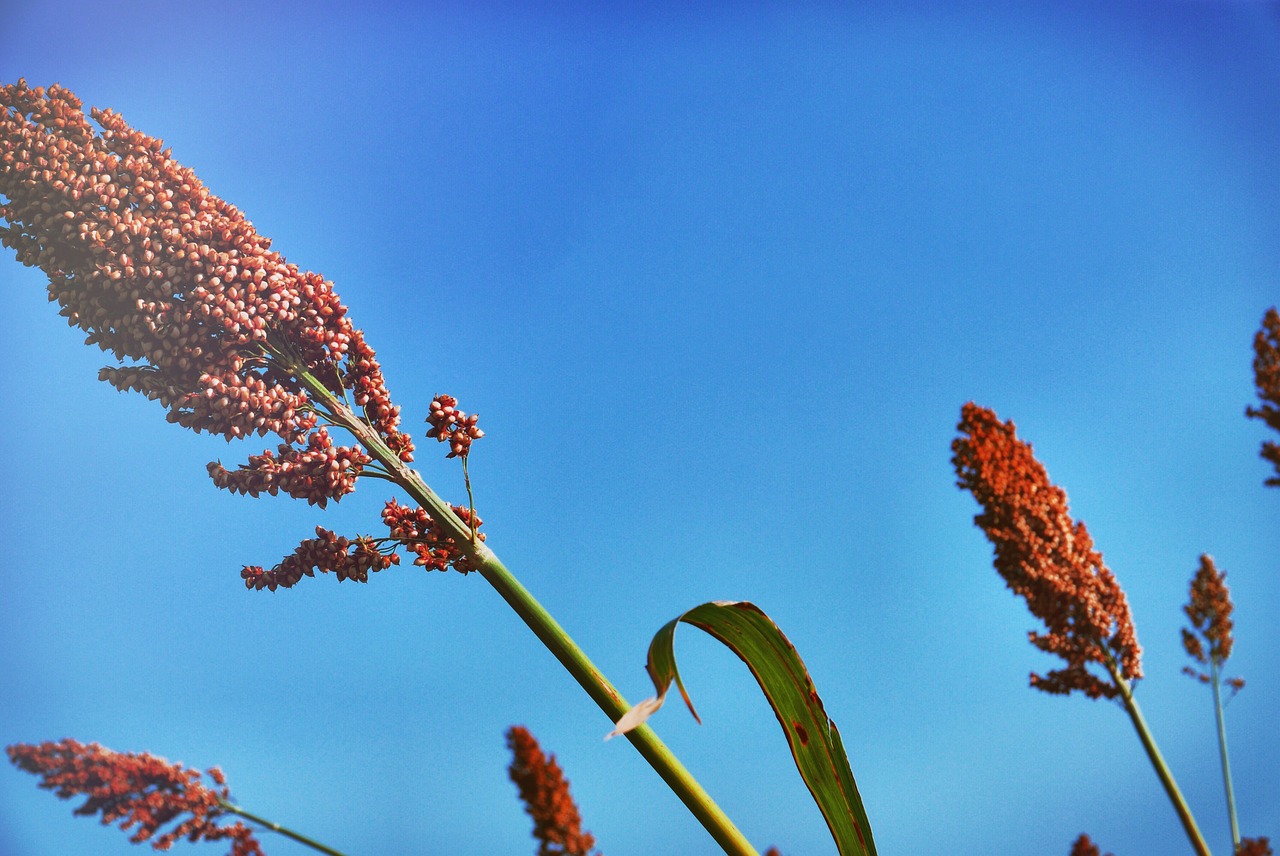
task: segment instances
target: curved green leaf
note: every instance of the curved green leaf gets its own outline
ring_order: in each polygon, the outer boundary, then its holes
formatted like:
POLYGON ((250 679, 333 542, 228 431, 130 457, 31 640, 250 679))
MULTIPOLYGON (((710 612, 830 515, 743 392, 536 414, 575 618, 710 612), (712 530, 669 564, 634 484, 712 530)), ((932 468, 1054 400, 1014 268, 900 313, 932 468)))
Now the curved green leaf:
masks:
POLYGON ((750 602, 712 602, 700 605, 669 622, 658 631, 649 647, 647 668, 659 695, 635 705, 617 724, 610 737, 634 729, 661 706, 673 680, 694 717, 700 722, 681 680, 673 650, 676 627, 682 622, 699 627, 729 647, 751 670, 783 728, 798 769, 827 822, 841 856, 877 856, 870 825, 837 728, 828 717, 803 662, 785 635, 764 612, 750 602))

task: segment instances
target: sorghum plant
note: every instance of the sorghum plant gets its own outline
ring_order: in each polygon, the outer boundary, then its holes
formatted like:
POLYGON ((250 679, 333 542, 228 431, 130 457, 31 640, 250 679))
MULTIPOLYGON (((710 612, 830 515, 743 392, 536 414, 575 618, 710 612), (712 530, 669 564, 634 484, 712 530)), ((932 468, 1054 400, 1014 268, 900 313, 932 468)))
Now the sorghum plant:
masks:
POLYGON ((961 488, 970 491, 984 510, 974 519, 995 547, 995 568, 1046 629, 1028 634, 1033 646, 1062 658, 1067 665, 1044 676, 1032 673, 1031 686, 1046 692, 1065 695, 1077 690, 1092 698, 1120 698, 1197 854, 1209 856, 1209 850, 1134 698, 1132 682, 1142 677, 1141 654, 1125 593, 1097 550, 1084 524, 1070 516, 1065 490, 1053 484, 1029 444, 1017 437, 1013 422, 1001 422, 993 411, 970 402, 963 405, 958 437, 952 442, 953 462, 961 488))
MULTIPOLYGON (((468 496, 467 506, 445 503, 409 465, 415 449, 386 388, 380 365, 327 279, 287 262, 238 210, 209 192, 191 170, 178 163, 160 141, 133 129, 111 110, 93 109, 86 118, 80 101, 64 87, 34 88, 21 81, 0 88, 0 239, 23 264, 40 268, 49 278, 48 293, 70 325, 116 359, 99 377, 121 391, 135 391, 160 404, 171 423, 228 439, 274 436, 277 445, 232 468, 213 461, 207 469, 216 487, 251 496, 282 493, 322 507, 351 493, 360 479, 392 482, 410 500, 388 499, 381 514, 386 534, 346 536, 321 528, 270 569, 247 564, 240 575, 248 589, 277 591, 319 572, 359 582, 400 562, 402 550, 427 570, 477 572, 492 585, 615 724, 631 707, 586 655, 489 548, 475 509, 467 466, 472 444, 485 434, 452 396, 437 395, 429 407, 427 436, 448 445, 447 457, 461 459, 468 496)), ((779 677, 781 693, 820 720, 819 746, 840 756, 843 766, 816 768, 797 757, 797 765, 823 808, 844 853, 875 854, 870 830, 841 746, 813 688, 779 677)), ((627 728, 626 736, 727 852, 755 856, 755 849, 646 725, 627 728)), ((745 659, 782 657, 790 645, 767 617, 754 653, 737 651, 745 659)), ((721 621, 748 621, 749 603, 721 621)), ((786 676, 807 675, 797 659, 786 676)))
MULTIPOLYGON (((1209 669, 1206 673, 1197 668, 1184 667, 1184 673, 1212 687, 1219 752, 1234 852, 1242 846, 1239 830, 1225 730, 1222 668, 1230 656, 1234 644, 1232 612, 1234 608, 1225 580, 1226 572, 1218 569, 1211 557, 1206 554, 1200 557, 1200 566, 1191 580, 1189 602, 1183 609, 1192 626, 1181 630, 1184 649, 1197 665, 1209 669)), ((1235 677, 1225 680, 1233 694, 1245 686, 1243 679, 1235 677)))

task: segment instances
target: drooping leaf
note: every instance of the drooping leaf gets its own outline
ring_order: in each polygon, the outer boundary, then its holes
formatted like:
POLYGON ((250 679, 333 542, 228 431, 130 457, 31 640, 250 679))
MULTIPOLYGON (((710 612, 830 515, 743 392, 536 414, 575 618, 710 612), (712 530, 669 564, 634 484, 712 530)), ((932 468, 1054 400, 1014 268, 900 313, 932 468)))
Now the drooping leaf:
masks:
POLYGON ((718 639, 747 664, 765 694, 787 738, 797 767, 829 826, 841 856, 877 856, 869 823, 838 730, 828 717, 805 666, 787 637, 764 612, 752 603, 719 601, 702 604, 670 621, 656 633, 649 648, 647 667, 658 695, 637 704, 620 719, 610 737, 622 734, 638 726, 661 707, 673 680, 696 720, 700 721, 682 682, 674 655, 675 629, 682 622, 698 627, 718 639))

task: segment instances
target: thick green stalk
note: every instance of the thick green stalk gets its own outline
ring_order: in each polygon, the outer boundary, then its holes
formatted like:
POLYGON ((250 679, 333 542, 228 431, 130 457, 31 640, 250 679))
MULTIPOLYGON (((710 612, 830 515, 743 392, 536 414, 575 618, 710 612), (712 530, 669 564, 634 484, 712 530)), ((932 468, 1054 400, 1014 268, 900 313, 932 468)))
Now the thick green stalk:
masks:
POLYGON ((1174 778, 1158 747, 1133 694, 1131 686, 1119 671, 1115 663, 1109 660, 1107 666, 1119 691, 1126 710, 1130 717, 1146 752, 1181 822, 1193 848, 1198 856, 1212 856, 1210 851, 1174 778))
MULTIPOLYGON (((305 371, 296 374, 315 399, 322 403, 337 423, 350 432, 406 492, 437 521, 449 537, 467 553, 478 570, 561 663, 613 723, 631 707, 568 634, 483 542, 473 542, 470 527, 423 481, 420 475, 388 448, 376 431, 346 408, 322 383, 305 371)), ((730 856, 759 856, 757 851, 684 766, 647 725, 627 733, 626 737, 730 856)))
POLYGON ((1219 664, 1215 661, 1211 661, 1210 666, 1219 748, 1232 838, 1232 854, 1239 849, 1240 839, 1226 737, 1223 706, 1220 687, 1221 679, 1219 664))
POLYGON ((229 812, 245 818, 269 830, 287 837, 329 856, 345 856, 340 852, 278 824, 260 817, 230 802, 221 801, 222 808, 229 812))

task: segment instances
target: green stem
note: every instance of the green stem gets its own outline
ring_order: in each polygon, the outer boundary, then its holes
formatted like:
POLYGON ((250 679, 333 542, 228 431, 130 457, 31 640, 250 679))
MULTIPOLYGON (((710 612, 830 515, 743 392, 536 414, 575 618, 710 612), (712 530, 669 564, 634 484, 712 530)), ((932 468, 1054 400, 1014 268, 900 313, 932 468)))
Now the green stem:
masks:
POLYGON ((474 546, 477 539, 477 528, 473 494, 468 465, 469 454, 464 454, 461 457, 465 485, 468 497, 468 507, 469 511, 468 526, 470 533, 470 542, 474 546))
POLYGON ((1133 694, 1131 686, 1119 671, 1114 661, 1109 659, 1106 664, 1146 752, 1181 822, 1193 848, 1199 856, 1212 856, 1210 851, 1174 778, 1158 747, 1133 694))
MULTIPOLYGON (((472 531, 424 481, 416 471, 404 464, 375 431, 344 408, 324 385, 307 372, 295 373, 301 382, 392 475, 395 481, 445 530, 446 535, 468 555, 470 561, 614 723, 631 707, 568 634, 483 542, 472 540, 472 531)), ((759 856, 756 850, 686 768, 646 724, 626 734, 627 738, 724 850, 730 856, 759 856)))
POLYGON ((220 801, 222 808, 229 812, 240 816, 271 831, 275 832, 330 856, 345 856, 341 852, 333 849, 278 824, 260 817, 230 802, 220 801))
POLYGON ((1232 839, 1232 854, 1239 849, 1240 839, 1227 745, 1223 706, 1220 687, 1221 677, 1219 665, 1216 661, 1211 661, 1210 668, 1219 747, 1232 839))

